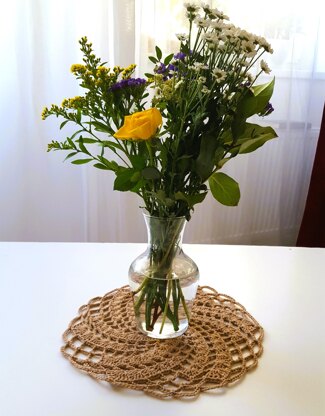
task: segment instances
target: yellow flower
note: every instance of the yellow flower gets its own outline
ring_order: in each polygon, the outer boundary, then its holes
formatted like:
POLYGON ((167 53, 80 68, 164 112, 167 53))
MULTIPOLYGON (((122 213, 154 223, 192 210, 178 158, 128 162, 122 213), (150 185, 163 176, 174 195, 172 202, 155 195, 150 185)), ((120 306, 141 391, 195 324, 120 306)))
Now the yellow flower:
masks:
POLYGON ((41 115, 43 121, 44 120, 45 120, 48 115, 49 115, 49 111, 47 107, 44 107, 44 108, 41 115))
POLYGON ((73 64, 70 69, 71 72, 75 74, 81 74, 86 72, 86 66, 81 64, 73 64))
POLYGON ((109 72, 110 70, 111 69, 103 66, 99 66, 96 73, 97 77, 105 77, 109 72))
POLYGON ((136 67, 136 65, 134 64, 129 65, 127 68, 125 68, 123 69, 122 74, 122 79, 126 79, 129 78, 134 71, 136 67))
POLYGON ((152 108, 150 109, 135 113, 131 115, 124 117, 124 123, 122 127, 114 134, 114 137, 120 139, 134 139, 147 140, 154 136, 156 132, 158 127, 162 124, 162 116, 157 108, 152 108))

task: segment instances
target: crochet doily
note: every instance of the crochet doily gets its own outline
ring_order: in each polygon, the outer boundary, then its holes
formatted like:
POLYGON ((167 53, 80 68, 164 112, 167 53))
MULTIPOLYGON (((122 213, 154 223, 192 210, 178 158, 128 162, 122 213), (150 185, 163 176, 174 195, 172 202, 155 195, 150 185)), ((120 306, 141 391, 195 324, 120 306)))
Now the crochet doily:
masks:
POLYGON ((244 307, 227 295, 220 294, 210 287, 199 287, 192 311, 191 322, 187 332, 178 338, 158 340, 147 337, 137 330, 134 317, 132 296, 128 285, 93 299, 79 309, 79 314, 71 323, 63 335, 65 344, 61 349, 64 355, 76 367, 98 380, 105 381, 117 386, 143 391, 149 394, 162 398, 194 397, 206 390, 224 387, 241 379, 245 373, 255 367, 262 352, 263 329, 244 307))

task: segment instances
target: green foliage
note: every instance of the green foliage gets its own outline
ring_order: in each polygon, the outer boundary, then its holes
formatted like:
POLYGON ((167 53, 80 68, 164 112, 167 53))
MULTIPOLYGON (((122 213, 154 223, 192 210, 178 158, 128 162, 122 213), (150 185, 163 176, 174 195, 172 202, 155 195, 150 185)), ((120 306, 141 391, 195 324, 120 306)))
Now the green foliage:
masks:
POLYGON ((269 101, 273 93, 274 85, 275 81, 274 79, 268 83, 251 88, 246 91, 239 100, 238 102, 236 115, 246 119, 250 117, 263 111, 263 110, 269 101))
POLYGON ((233 179, 227 175, 220 172, 215 172, 209 179, 209 184, 211 192, 215 199, 219 202, 224 205, 231 206, 237 206, 239 202, 240 196, 240 192, 238 183, 233 179))
MULTIPOLYGON (((210 134, 204 134, 201 138, 200 152, 196 160, 195 167, 196 172, 202 180, 203 183, 209 178, 213 171, 216 164, 216 154, 215 156, 216 151, 219 146, 219 142, 215 136, 210 134)), ((223 148, 222 151, 223 154, 223 148)))

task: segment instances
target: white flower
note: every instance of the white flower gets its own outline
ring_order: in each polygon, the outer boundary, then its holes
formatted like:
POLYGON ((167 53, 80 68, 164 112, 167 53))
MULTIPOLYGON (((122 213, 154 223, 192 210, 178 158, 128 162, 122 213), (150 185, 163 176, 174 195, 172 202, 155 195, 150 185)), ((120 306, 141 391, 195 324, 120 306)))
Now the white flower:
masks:
POLYGON ((253 42, 249 41, 243 41, 242 43, 242 47, 246 57, 254 57, 256 55, 257 51, 255 49, 255 44, 253 42))
POLYGON ((224 29, 225 25, 223 22, 215 21, 210 23, 210 27, 215 30, 220 32, 224 29))
POLYGON ((251 38, 251 34, 245 30, 240 29, 239 32, 238 37, 243 40, 249 42, 251 38))
POLYGON ((203 33, 202 37, 206 42, 216 44, 214 45, 218 45, 219 41, 220 41, 220 37, 218 33, 214 33, 208 32, 204 34, 203 33))
POLYGON ((260 66, 263 72, 267 73, 265 74, 270 74, 271 72, 271 70, 268 65, 264 60, 261 60, 260 62, 260 66))
POLYGON ((227 75, 228 74, 224 71, 218 68, 214 68, 212 72, 212 76, 216 79, 216 82, 219 83, 225 80, 227 75))
POLYGON ((227 101, 231 101, 232 98, 234 94, 233 93, 229 94, 228 91, 225 91, 223 94, 223 98, 227 100, 227 101))
POLYGON ((229 20, 229 17, 226 15, 221 11, 220 11, 218 15, 218 18, 222 20, 229 20))
POLYGON ((226 51, 227 50, 227 46, 223 43, 220 43, 218 47, 219 51, 222 52, 226 51))
POLYGON ((231 42, 235 41, 236 40, 235 37, 235 32, 234 28, 226 28, 224 31, 224 36, 231 42))
POLYGON ((202 76, 201 75, 198 79, 199 83, 203 83, 202 84, 206 82, 206 77, 202 76))
POLYGON ((239 64, 244 67, 247 67, 251 64, 248 62, 244 59, 241 59, 243 60, 238 61, 239 64))
POLYGON ((262 47, 264 48, 266 52, 273 53, 273 50, 269 42, 263 37, 258 36, 255 38, 257 43, 262 47))
POLYGON ((202 35, 202 39, 203 39, 208 42, 212 42, 214 38, 214 34, 210 33, 212 32, 208 32, 202 35))
POLYGON ((188 35, 183 33, 178 33, 177 35, 176 33, 176 38, 177 36, 178 40, 182 42, 188 40, 188 35))
POLYGON ((202 93, 207 94, 211 92, 211 90, 210 90, 204 85, 202 89, 201 90, 202 93))
POLYGON ((199 6, 195 3, 193 2, 186 2, 185 4, 184 2, 184 7, 186 8, 188 12, 195 12, 199 10, 199 6))
POLYGON ((179 80, 175 85, 175 90, 176 90, 185 82, 183 80, 179 80))
POLYGON ((208 69, 208 66, 203 63, 197 62, 195 62, 194 65, 193 69, 197 72, 198 72, 202 69, 208 69))
POLYGON ((210 20, 209 19, 205 19, 201 17, 197 17, 194 19, 194 23, 195 22, 197 26, 204 28, 208 28, 210 24, 210 20))
POLYGON ((254 80, 253 76, 251 75, 253 74, 247 73, 246 72, 246 77, 248 81, 252 84, 254 80))
POLYGON ((203 10, 206 14, 210 14, 211 12, 211 8, 209 4, 201 3, 201 6, 203 10))

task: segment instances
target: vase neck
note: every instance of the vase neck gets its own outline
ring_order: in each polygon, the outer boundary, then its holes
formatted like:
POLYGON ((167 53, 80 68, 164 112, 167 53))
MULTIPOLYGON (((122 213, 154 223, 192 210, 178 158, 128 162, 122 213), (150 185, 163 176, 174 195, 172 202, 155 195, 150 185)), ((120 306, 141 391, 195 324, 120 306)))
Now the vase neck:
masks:
POLYGON ((185 217, 171 217, 165 218, 155 217, 144 214, 144 217, 147 228, 148 238, 148 247, 152 250, 172 250, 173 252, 181 250, 184 230, 185 229, 186 221, 185 217))

